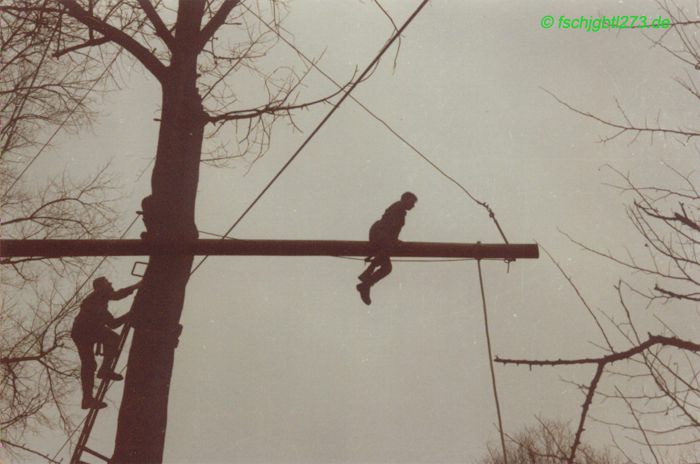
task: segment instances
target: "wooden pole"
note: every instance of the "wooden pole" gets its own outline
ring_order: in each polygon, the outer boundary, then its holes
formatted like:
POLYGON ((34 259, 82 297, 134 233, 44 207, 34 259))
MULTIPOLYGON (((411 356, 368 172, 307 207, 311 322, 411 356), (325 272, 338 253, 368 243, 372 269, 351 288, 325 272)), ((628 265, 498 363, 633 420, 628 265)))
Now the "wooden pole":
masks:
MULTIPOLYGON (((34 257, 51 258, 86 256, 149 256, 180 255, 257 256, 366 256, 372 253, 368 242, 357 241, 301 240, 274 240, 200 239, 192 242, 153 242, 141 240, 0 240, 0 258, 34 257)), ((498 259, 510 260, 540 257, 537 244, 491 244, 416 242, 400 242, 390 254, 397 257, 498 259)))

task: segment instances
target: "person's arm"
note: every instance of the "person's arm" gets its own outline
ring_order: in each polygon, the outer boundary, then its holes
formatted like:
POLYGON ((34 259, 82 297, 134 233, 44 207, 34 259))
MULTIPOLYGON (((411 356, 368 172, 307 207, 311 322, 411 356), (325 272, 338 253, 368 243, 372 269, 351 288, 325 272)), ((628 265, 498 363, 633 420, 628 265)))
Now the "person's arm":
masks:
POLYGON ((129 321, 131 315, 131 311, 129 311, 129 312, 117 318, 114 318, 110 313, 111 319, 111 320, 107 322, 107 326, 111 328, 116 328, 120 326, 129 321))
POLYGON ((120 300, 132 294, 136 289, 140 288, 142 282, 140 281, 133 285, 116 291, 110 296, 110 300, 120 300))

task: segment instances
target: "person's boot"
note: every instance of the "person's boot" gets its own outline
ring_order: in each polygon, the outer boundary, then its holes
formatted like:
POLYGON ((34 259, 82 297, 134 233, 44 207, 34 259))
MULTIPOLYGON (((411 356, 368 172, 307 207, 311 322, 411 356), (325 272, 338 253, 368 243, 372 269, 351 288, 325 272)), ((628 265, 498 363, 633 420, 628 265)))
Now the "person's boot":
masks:
POLYGON ((105 379, 113 381, 119 381, 123 380, 123 376, 119 374, 107 369, 108 368, 102 368, 98 371, 97 376, 98 378, 105 379))
POLYGON ((371 303, 370 292, 370 287, 371 286, 364 282, 357 285, 356 288, 360 294, 362 300, 366 305, 370 305, 371 303))
POLYGON ((82 403, 81 405, 82 409, 102 409, 107 407, 107 404, 92 397, 88 397, 90 398, 84 398, 82 399, 82 403))

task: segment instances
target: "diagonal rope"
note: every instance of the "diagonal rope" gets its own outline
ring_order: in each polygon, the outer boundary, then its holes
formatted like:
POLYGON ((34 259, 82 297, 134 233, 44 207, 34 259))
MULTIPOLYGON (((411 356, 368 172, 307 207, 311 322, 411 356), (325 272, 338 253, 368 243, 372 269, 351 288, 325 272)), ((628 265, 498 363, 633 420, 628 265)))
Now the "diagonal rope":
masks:
POLYGON ((484 320, 485 331, 487 343, 487 347, 492 383, 494 397, 498 421, 500 437, 503 453, 503 460, 504 464, 508 464, 503 426, 502 421, 500 405, 498 397, 493 359, 487 313, 487 307, 480 259, 478 259, 477 263, 482 301, 484 320))
MULTIPOLYGON (((421 3, 401 27, 380 50, 379 52, 362 73, 347 89, 341 97, 321 121, 300 146, 263 189, 232 225, 222 236, 227 237, 233 230, 245 217, 274 183, 298 156, 311 140, 320 130, 345 100, 349 97, 351 92, 371 73, 384 54, 430 0, 423 0, 421 3)), ((209 255, 203 257, 190 273, 190 275, 194 274, 208 258, 209 255)))
MULTIPOLYGON (((385 120, 381 118, 355 97, 351 95, 349 97, 359 106, 420 157, 449 181, 455 185, 467 195, 474 202, 485 209, 497 228, 505 243, 509 243, 493 210, 487 203, 478 199, 458 181, 439 166, 410 142, 389 125, 385 120)), ((290 47, 305 61, 327 79, 340 89, 342 88, 341 84, 323 70, 311 59, 290 41, 280 34, 280 32, 244 3, 240 4, 252 14, 273 33, 277 35, 280 39, 290 47)), ((289 32, 280 25, 278 28, 289 32)))

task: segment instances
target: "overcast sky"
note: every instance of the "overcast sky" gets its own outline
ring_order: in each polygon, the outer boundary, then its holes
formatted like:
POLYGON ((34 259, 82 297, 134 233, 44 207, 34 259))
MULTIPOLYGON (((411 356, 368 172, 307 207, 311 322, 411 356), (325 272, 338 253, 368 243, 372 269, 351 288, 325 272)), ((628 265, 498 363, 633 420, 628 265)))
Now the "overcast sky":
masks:
MULTIPOLYGON (((373 305, 365 307, 354 288, 363 263, 336 258, 211 257, 189 283, 172 385, 165 461, 178 463, 271 462, 471 462, 484 454, 487 442, 498 440, 475 262, 397 263, 392 274, 373 289, 373 305)), ((609 130, 562 107, 546 90, 575 106, 610 118, 619 116, 615 99, 637 120, 660 115, 662 122, 684 124, 697 114, 673 79, 688 70, 636 30, 589 32, 540 28, 542 16, 660 15, 654 1, 479 1, 433 0, 405 32, 398 55, 388 53, 370 80, 358 87, 353 94, 479 198, 491 204, 510 242, 540 242, 567 269, 593 306, 619 315, 613 287, 623 270, 579 250, 559 230, 601 249, 640 252, 640 242, 626 218, 622 197, 603 183, 616 181, 607 163, 644 181, 655 179, 665 162, 684 170, 697 163, 695 151, 673 140, 597 143, 609 130)), ((401 238, 406 241, 502 242, 487 214, 349 99, 233 234, 239 238, 364 240, 370 225, 407 189, 417 194, 419 203, 409 214, 401 238)), ((601 342, 593 322, 555 266, 544 256, 507 265, 494 261, 484 265, 494 355, 534 358, 577 357, 601 353, 591 342, 601 342)), ((93 130, 62 135, 50 156, 40 158, 31 169, 38 183, 45 172, 92 172, 109 160, 124 185, 124 225, 129 223, 149 189, 150 163, 156 147, 159 87, 141 71, 124 69, 126 88, 105 96, 93 130)), ((304 54, 323 57, 319 65, 337 80, 346 80, 369 63, 393 30, 373 1, 292 1, 285 25, 304 54)), ((251 167, 241 161, 226 169, 202 168, 197 218, 199 230, 220 233, 226 230, 330 108, 319 106, 296 117, 301 133, 282 123, 275 130, 270 152, 251 167)), ((536 369, 496 366, 505 430, 511 434, 540 417, 575 421, 579 416, 583 395, 561 378, 587 383, 594 372, 589 369, 536 369)), ((99 417, 90 446, 107 454, 112 451, 120 388, 108 395, 113 405, 99 417)), ((135 281, 128 273, 134 260, 124 257, 102 271, 119 287, 135 281)), ((400 24, 417 7, 418 0, 384 0, 382 4, 400 24)), ((316 97, 334 88, 319 75, 311 73, 301 97, 316 97)), ((594 443, 607 443, 607 428, 591 423, 583 437, 594 443)), ((271 58, 300 66, 294 52, 281 43, 271 58)), ((667 321, 682 334, 698 330, 680 315, 667 321)), ((130 299, 111 304, 118 314, 128 310, 130 299)), ((606 406, 596 402, 591 412, 604 417, 606 406)))

